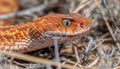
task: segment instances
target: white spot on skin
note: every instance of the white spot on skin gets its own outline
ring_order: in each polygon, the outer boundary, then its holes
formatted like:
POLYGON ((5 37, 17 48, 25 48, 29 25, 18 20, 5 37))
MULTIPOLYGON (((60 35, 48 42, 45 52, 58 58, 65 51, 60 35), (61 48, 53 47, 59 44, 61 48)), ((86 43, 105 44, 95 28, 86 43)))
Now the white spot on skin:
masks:
POLYGON ((13 46, 15 47, 10 47, 10 51, 17 50, 19 49, 14 48, 18 46, 13 46))
POLYGON ((5 46, 5 50, 4 48, 5 52, 7 49, 8 51, 10 47, 9 46, 5 46))
POLYGON ((16 49, 14 50, 19 50, 19 47, 17 46, 13 47, 16 49))
POLYGON ((78 23, 77 28, 80 28, 80 23, 78 23))
MULTIPOLYGON (((32 40, 28 40, 30 41, 27 43, 27 44, 29 47, 32 42, 32 40)), ((31 46, 32 46, 32 45, 31 44, 31 46)))
POLYGON ((24 46, 22 45, 17 46, 20 48, 18 49, 24 49, 24 46))

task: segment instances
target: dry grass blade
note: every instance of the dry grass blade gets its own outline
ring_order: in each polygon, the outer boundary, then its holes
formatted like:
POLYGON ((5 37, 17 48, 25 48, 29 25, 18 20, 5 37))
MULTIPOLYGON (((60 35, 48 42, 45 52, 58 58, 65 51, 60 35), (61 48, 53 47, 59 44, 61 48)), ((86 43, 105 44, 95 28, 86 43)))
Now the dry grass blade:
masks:
POLYGON ((76 13, 80 11, 79 10, 85 7, 86 5, 91 3, 93 1, 88 1, 83 4, 80 3, 78 6, 72 13, 76 13))
MULTIPOLYGON (((73 69, 73 66, 66 64, 62 65, 61 63, 54 61, 44 59, 31 56, 23 54, 13 52, 1 51, 0 52, 1 53, 5 54, 3 55, 8 55, 13 57, 19 59, 27 61, 36 63, 49 64, 55 66, 60 66, 64 68, 71 69, 73 69)), ((81 69, 77 67, 76 67, 76 69, 81 69)))
POLYGON ((117 41, 117 40, 114 35, 113 32, 113 31, 108 21, 107 22, 107 18, 104 16, 104 12, 100 6, 100 3, 96 0, 94 0, 96 5, 101 11, 102 16, 108 29, 110 33, 110 35, 111 35, 113 39, 119 49, 120 51, 120 47, 118 43, 116 42, 115 41, 117 41))
POLYGON ((112 69, 120 69, 120 66, 119 66, 115 68, 112 69))
POLYGON ((83 10, 83 15, 84 13, 86 17, 90 17, 92 15, 92 11, 96 9, 96 8, 95 4, 90 4, 92 5, 88 8, 83 10))
POLYGON ((42 4, 44 5, 40 5, 36 7, 29 9, 28 9, 21 11, 11 13, 2 15, 0 15, 0 19, 12 18, 13 17, 17 14, 17 15, 21 15, 30 14, 30 13, 39 11, 45 9, 46 5, 42 4))
MULTIPOLYGON (((15 58, 27 61, 35 63, 45 64, 49 64, 55 66, 60 66, 64 68, 70 69, 74 69, 74 66, 67 64, 63 64, 58 62, 45 59, 41 58, 39 58, 27 55, 19 53, 11 52, 4 51, 0 51, 0 53, 4 54, 5 55, 11 56, 15 58)), ((95 67, 79 66, 81 67, 75 67, 75 69, 87 68, 88 69, 99 69, 95 67)), ((114 69, 115 69, 115 68, 114 67, 114 69)))

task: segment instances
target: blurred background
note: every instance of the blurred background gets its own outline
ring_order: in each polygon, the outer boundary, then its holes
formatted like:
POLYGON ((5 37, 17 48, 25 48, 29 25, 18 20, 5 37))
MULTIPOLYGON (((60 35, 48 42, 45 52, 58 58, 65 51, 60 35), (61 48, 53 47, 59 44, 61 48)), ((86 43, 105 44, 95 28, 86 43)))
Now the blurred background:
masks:
MULTIPOLYGON (((52 13, 60 13, 64 14, 75 13, 79 13, 90 19, 92 22, 91 30, 90 30, 86 36, 81 39, 78 39, 74 41, 66 43, 64 43, 65 47, 62 47, 60 51, 60 55, 62 63, 70 64, 72 66, 85 67, 85 66, 89 68, 87 69, 110 69, 114 68, 116 69, 120 69, 120 0, 0 0, 0 26, 8 26, 12 25, 23 24, 31 21, 39 17, 52 13)), ((11 69, 54 69, 56 68, 50 65, 47 66, 45 65, 34 63, 29 62, 20 60, 14 60, 14 61, 11 65, 10 62, 8 59, 3 59, 3 61, 0 61, 1 65, 0 63, 1 68, 0 69, 10 69, 10 67, 8 66, 13 66, 12 67, 11 69), (7 68, 4 67, 6 67, 7 65, 7 68)), ((54 56, 53 54, 54 52, 50 50, 52 49, 46 48, 45 49, 33 52, 27 53, 28 54, 33 56, 40 57, 52 60, 52 59, 54 56)))

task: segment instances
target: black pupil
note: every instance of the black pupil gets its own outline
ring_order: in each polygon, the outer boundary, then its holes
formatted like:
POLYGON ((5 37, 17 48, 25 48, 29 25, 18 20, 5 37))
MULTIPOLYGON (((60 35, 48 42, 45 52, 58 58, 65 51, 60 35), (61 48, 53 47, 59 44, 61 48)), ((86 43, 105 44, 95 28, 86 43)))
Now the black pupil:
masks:
POLYGON ((69 26, 69 21, 66 21, 66 26, 69 26))
POLYGON ((67 27, 71 26, 71 21, 66 19, 62 21, 63 26, 67 27))

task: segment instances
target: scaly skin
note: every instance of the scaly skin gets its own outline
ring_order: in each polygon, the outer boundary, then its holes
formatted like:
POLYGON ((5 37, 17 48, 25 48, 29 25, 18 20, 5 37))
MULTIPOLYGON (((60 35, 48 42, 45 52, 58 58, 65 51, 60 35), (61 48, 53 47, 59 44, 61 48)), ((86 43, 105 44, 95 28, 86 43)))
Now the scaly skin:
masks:
POLYGON ((18 2, 18 0, 0 0, 0 14, 7 14, 13 12, 18 11, 19 7, 18 2))
MULTIPOLYGON (((4 15, 7 14, 18 11, 19 9, 19 7, 18 0, 0 0, 0 15, 4 15)), ((5 26, 12 25, 15 21, 15 19, 13 18, 11 19, 0 19, 0 26, 5 26)))
POLYGON ((74 40, 75 39, 79 39, 77 38, 83 36, 82 34, 88 31, 89 31, 91 23, 91 21, 83 16, 79 15, 81 14, 74 13, 70 13, 72 14, 51 14, 41 17, 37 19, 32 22, 27 23, 19 25, 9 26, 4 27, 0 26, 0 50, 14 51, 19 52, 27 52, 36 50, 48 47, 53 45, 53 39, 51 38, 55 37, 59 37, 60 38, 58 42, 61 43, 65 42, 66 41, 74 40))

